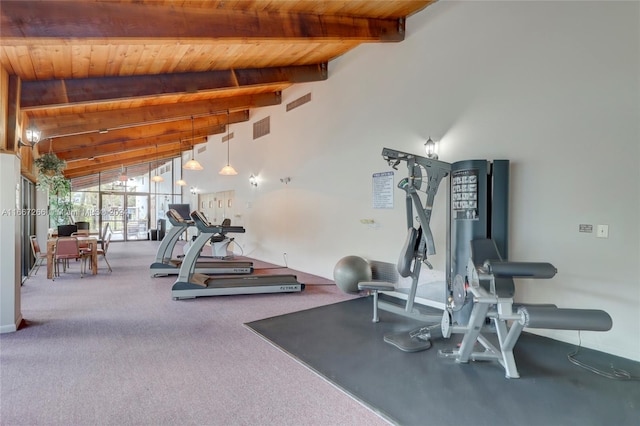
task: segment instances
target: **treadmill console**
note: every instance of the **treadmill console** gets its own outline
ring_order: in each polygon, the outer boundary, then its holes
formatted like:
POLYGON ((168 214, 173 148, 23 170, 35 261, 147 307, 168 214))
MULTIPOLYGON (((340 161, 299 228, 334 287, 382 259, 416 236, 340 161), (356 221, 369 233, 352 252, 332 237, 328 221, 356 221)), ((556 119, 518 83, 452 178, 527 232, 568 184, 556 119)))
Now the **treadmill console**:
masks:
POLYGON ((206 227, 210 227, 211 225, 203 213, 196 210, 191 213, 192 218, 196 224, 200 223, 206 226, 206 227))
POLYGON ((166 215, 172 225, 178 225, 183 222, 184 222, 184 218, 175 210, 173 209, 169 209, 166 213, 166 215))
POLYGON ((224 234, 228 232, 233 233, 244 233, 245 229, 241 226, 235 226, 213 225, 211 224, 203 213, 196 210, 191 213, 191 217, 196 226, 200 231, 208 233, 215 233, 224 234))
POLYGON ((191 226, 194 224, 192 220, 186 220, 177 210, 173 209, 169 209, 166 214, 167 217, 172 226, 191 226))

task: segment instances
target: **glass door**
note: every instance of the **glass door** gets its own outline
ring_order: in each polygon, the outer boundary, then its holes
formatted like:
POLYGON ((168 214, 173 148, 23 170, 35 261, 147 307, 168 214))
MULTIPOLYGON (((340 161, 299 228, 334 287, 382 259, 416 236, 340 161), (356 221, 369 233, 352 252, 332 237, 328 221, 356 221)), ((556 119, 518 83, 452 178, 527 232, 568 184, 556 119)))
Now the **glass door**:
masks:
POLYGON ((101 230, 108 222, 112 233, 112 241, 124 241, 126 233, 125 214, 125 196, 123 193, 109 192, 101 192, 101 207, 100 211, 101 217, 101 230))
POLYGON ((149 220, 149 195, 136 195, 128 194, 126 198, 126 230, 127 230, 125 238, 127 240, 145 240, 148 238, 149 220))

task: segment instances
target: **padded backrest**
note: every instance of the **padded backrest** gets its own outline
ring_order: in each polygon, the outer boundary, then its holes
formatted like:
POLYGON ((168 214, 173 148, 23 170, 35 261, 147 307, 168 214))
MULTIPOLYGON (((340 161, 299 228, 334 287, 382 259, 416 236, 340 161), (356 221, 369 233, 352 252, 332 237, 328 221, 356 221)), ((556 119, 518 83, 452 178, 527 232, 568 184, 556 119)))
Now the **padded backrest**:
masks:
POLYGON ((58 231, 58 237, 67 237, 78 230, 77 225, 73 224, 74 225, 58 225, 57 229, 58 231))
POLYGON ((56 244, 56 257, 79 257, 79 248, 77 239, 72 237, 62 237, 57 239, 56 244))
POLYGON ((104 239, 108 232, 110 232, 110 225, 107 221, 103 228, 103 230, 100 236, 102 240, 103 239, 104 239))
POLYGON ((38 243, 37 238, 35 235, 31 235, 30 238, 31 246, 33 255, 37 258, 41 251, 38 243))
POLYGON ((403 277, 408 277, 411 273, 411 267, 415 252, 415 249, 418 236, 418 231, 412 227, 408 229, 407 236, 399 257, 397 265, 397 269, 399 274, 403 277))
POLYGON ((112 234, 111 230, 108 230, 106 237, 104 238, 103 245, 103 250, 104 254, 106 254, 108 249, 112 234))
POLYGON ((87 232, 90 228, 90 226, 89 222, 83 221, 78 221, 80 222, 75 222, 75 226, 76 225, 78 230, 87 230, 87 232))
POLYGON ((399 279, 399 275, 397 270, 397 266, 392 263, 384 262, 380 261, 370 260, 369 263, 371 268, 373 281, 382 281, 392 283, 397 283, 399 279))

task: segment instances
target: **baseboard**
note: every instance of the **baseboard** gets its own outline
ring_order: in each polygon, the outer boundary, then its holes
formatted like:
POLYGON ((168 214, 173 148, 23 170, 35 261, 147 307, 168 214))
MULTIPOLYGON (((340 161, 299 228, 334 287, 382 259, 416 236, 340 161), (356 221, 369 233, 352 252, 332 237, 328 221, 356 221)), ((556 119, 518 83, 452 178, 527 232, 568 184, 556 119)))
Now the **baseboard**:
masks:
POLYGON ((23 319, 21 314, 20 314, 15 324, 6 325, 0 326, 0 334, 15 332, 18 330, 18 326, 22 323, 23 319))

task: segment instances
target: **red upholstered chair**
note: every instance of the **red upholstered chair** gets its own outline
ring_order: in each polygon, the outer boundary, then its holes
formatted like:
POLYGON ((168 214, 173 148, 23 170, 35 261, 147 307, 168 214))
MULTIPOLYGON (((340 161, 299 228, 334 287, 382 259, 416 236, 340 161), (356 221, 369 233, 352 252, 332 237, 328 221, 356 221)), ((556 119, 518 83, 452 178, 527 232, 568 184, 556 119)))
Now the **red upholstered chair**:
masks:
MULTIPOLYGON (((68 259, 81 259, 83 256, 79 249, 78 240, 74 237, 59 237, 56 241, 54 254, 55 268, 55 276, 60 276, 59 269, 59 264, 63 263, 63 271, 66 272, 66 268, 68 264, 68 259)), ((83 271, 81 267, 81 277, 83 277, 83 271)))

